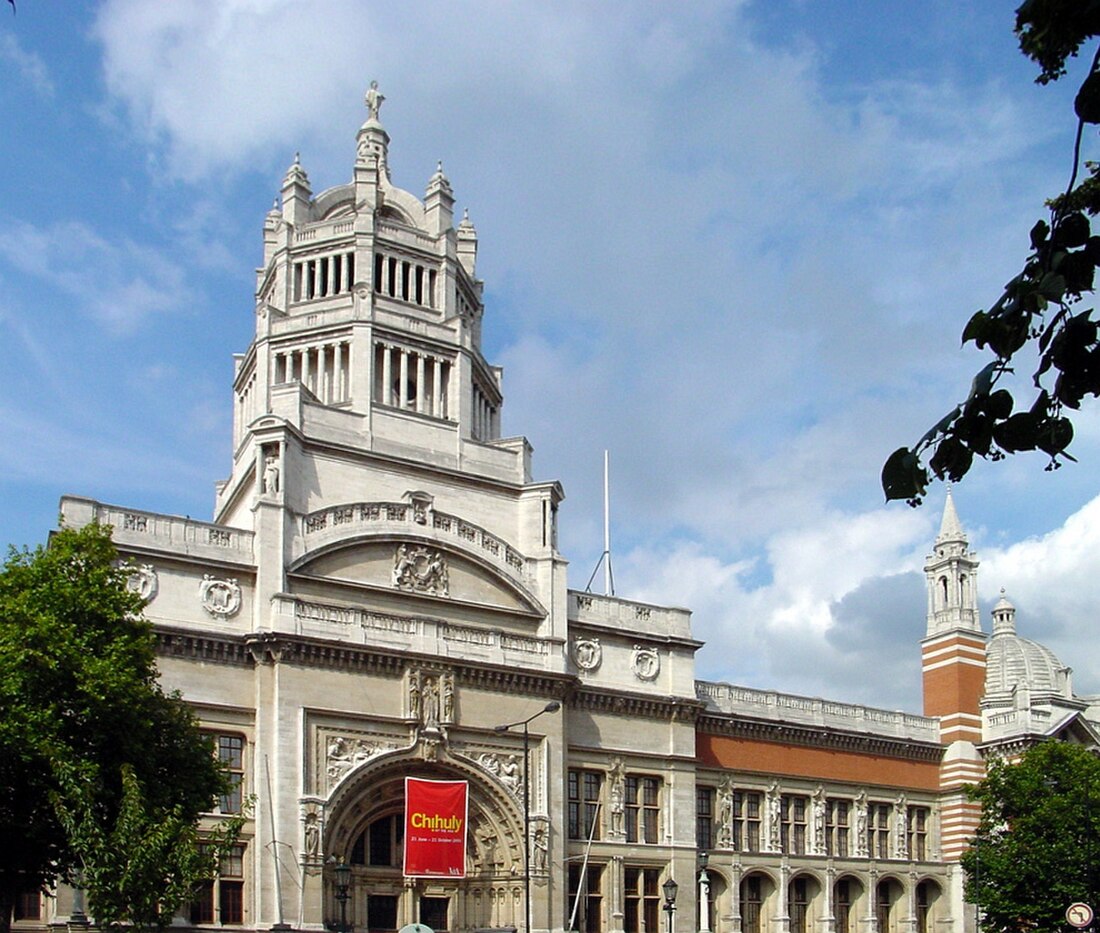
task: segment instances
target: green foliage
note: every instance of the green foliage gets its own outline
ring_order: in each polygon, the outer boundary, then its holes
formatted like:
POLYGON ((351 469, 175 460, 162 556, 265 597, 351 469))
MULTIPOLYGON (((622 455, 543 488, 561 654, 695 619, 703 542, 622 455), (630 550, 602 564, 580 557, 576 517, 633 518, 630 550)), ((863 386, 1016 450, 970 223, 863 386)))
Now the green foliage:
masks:
POLYGON ((202 866, 196 855, 195 819, 227 785, 208 740, 201 735, 189 710, 178 697, 166 695, 157 683, 153 630, 141 616, 141 599, 129 591, 107 528, 93 526, 55 533, 48 548, 11 553, 0 574, 0 933, 9 927, 11 902, 17 892, 81 870, 93 914, 103 922, 157 923, 181 902, 181 878, 202 866), (127 866, 140 857, 133 847, 154 843, 160 853, 160 877, 152 864, 132 873, 127 866), (150 910, 149 885, 154 885, 156 910, 150 910))
MULTIPOLYGON (((997 461, 1020 451, 1040 451, 1048 457, 1047 470, 1058 469, 1063 461, 1075 459, 1067 451, 1075 433, 1069 414, 1079 409, 1084 399, 1100 395, 1100 342, 1094 308, 1078 308, 1094 291, 1096 269, 1100 262, 1100 235, 1094 235, 1090 218, 1100 212, 1100 165, 1086 162, 1087 177, 1078 184, 1081 133, 1087 124, 1100 124, 1100 46, 1074 102, 1078 130, 1071 179, 1064 193, 1050 201, 1050 219, 1037 221, 1030 233, 1030 250, 1021 272, 1008 282, 1001 297, 987 309, 976 311, 963 329, 962 342, 990 352, 994 358, 974 377, 967 398, 942 418, 914 445, 896 450, 883 465, 882 484, 887 500, 902 499, 919 506, 932 473, 939 480, 959 481, 969 471, 976 457, 997 461), (1032 374, 1035 396, 1020 407, 1010 392, 997 383, 1014 370, 1020 352, 1035 353, 1032 374)), ((1100 0, 1025 0, 1017 10, 1016 29, 1022 52, 1041 66, 1037 82, 1044 84, 1064 76, 1067 59, 1077 55, 1081 47, 1100 36, 1100 0)))
POLYGON ((978 832, 961 861, 966 874, 965 896, 981 910, 983 931, 1065 930, 1065 909, 1076 900, 1096 905, 1095 897, 1100 881, 1096 866, 1100 855, 1100 758, 1080 746, 1051 741, 1030 748, 1017 764, 993 763, 984 781, 970 789, 970 796, 983 807, 978 832))

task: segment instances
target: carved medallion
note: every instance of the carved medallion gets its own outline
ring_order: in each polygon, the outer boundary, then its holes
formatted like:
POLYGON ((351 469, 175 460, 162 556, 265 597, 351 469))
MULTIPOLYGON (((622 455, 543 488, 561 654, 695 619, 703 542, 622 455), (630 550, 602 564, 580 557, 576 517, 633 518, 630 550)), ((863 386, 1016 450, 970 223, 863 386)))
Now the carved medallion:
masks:
POLYGON ((646 681, 653 681, 657 676, 660 669, 660 662, 657 649, 635 645, 632 657, 632 668, 637 678, 646 681))
POLYGON ((592 671, 599 667, 602 660, 602 648, 598 638, 578 637, 573 640, 572 649, 573 660, 580 669, 587 671, 592 671))
POLYGON ((441 551, 423 546, 400 544, 395 553, 393 575, 393 585, 403 590, 440 596, 449 596, 449 583, 447 563, 441 551))
POLYGON ((236 579, 218 579, 206 573, 200 588, 200 598, 204 609, 214 617, 225 619, 233 616, 239 611, 241 603, 241 589, 236 579))
POLYGON ((149 603, 156 596, 158 589, 158 578, 155 568, 150 564, 143 564, 131 568, 126 583, 127 589, 131 592, 137 594, 145 603, 149 603))

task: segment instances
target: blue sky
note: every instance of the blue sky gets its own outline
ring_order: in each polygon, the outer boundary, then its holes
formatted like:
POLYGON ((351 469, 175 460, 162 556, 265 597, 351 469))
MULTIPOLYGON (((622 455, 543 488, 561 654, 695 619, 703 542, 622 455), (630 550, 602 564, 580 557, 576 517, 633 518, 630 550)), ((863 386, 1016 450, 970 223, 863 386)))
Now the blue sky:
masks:
MULTIPOLYGON (((349 179, 365 86, 380 81, 395 184, 421 195, 439 159, 480 234, 479 275, 486 280, 486 355, 505 367, 505 429, 534 443, 536 476, 565 483, 562 541, 574 587, 584 587, 602 551, 602 450, 610 449, 613 479, 613 558, 618 594, 693 608, 702 677, 906 709, 919 709, 918 642, 924 631, 923 560, 938 526, 942 487, 921 511, 882 503, 877 474, 887 453, 917 437, 963 396, 983 357, 957 343, 965 319, 994 300, 1024 258, 1028 230, 1069 174, 1072 87, 1039 88, 1014 43, 1012 2, 508 3, 219 2, 55 4, 21 0, 16 16, 0 9, 3 211, 0 239, 0 540, 29 545, 45 539, 63 493, 206 519, 229 463, 231 355, 248 347, 261 223, 297 150, 316 192, 349 179)), ((979 587, 988 606, 1003 586, 1019 608, 1019 632, 1048 644, 1074 669, 1078 691, 1100 691, 1100 655, 1092 620, 1100 595, 1097 413, 1078 419, 1077 465, 1049 474, 1037 458, 977 467, 956 492, 956 504, 982 562, 979 587)))

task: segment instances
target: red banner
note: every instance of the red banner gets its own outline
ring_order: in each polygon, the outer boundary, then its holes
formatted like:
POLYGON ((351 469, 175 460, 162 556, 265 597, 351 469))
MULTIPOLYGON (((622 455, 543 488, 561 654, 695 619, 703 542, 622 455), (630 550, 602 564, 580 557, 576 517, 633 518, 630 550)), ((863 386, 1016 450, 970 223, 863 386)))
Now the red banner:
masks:
POLYGON ((407 877, 440 877, 465 878, 465 868, 468 786, 466 781, 437 781, 405 777, 405 817, 403 874, 407 877))

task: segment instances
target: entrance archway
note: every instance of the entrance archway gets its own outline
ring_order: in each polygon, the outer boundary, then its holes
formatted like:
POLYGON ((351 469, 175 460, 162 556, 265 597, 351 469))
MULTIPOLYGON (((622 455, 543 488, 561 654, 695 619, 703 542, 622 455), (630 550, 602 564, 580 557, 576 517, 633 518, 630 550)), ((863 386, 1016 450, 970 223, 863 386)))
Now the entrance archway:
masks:
MULTIPOLYGON (((334 790, 326 808, 323 854, 326 865, 344 860, 353 868, 347 921, 365 933, 391 933, 410 923, 423 923, 434 930, 455 933, 483 928, 523 927, 523 819, 518 799, 474 762, 444 753, 436 761, 415 757, 405 750, 374 758, 347 776, 334 790), (466 878, 403 878, 404 780, 407 776, 438 780, 466 780, 469 785, 466 878)), ((323 911, 326 924, 340 915, 334 885, 327 871, 324 878, 323 911)))

